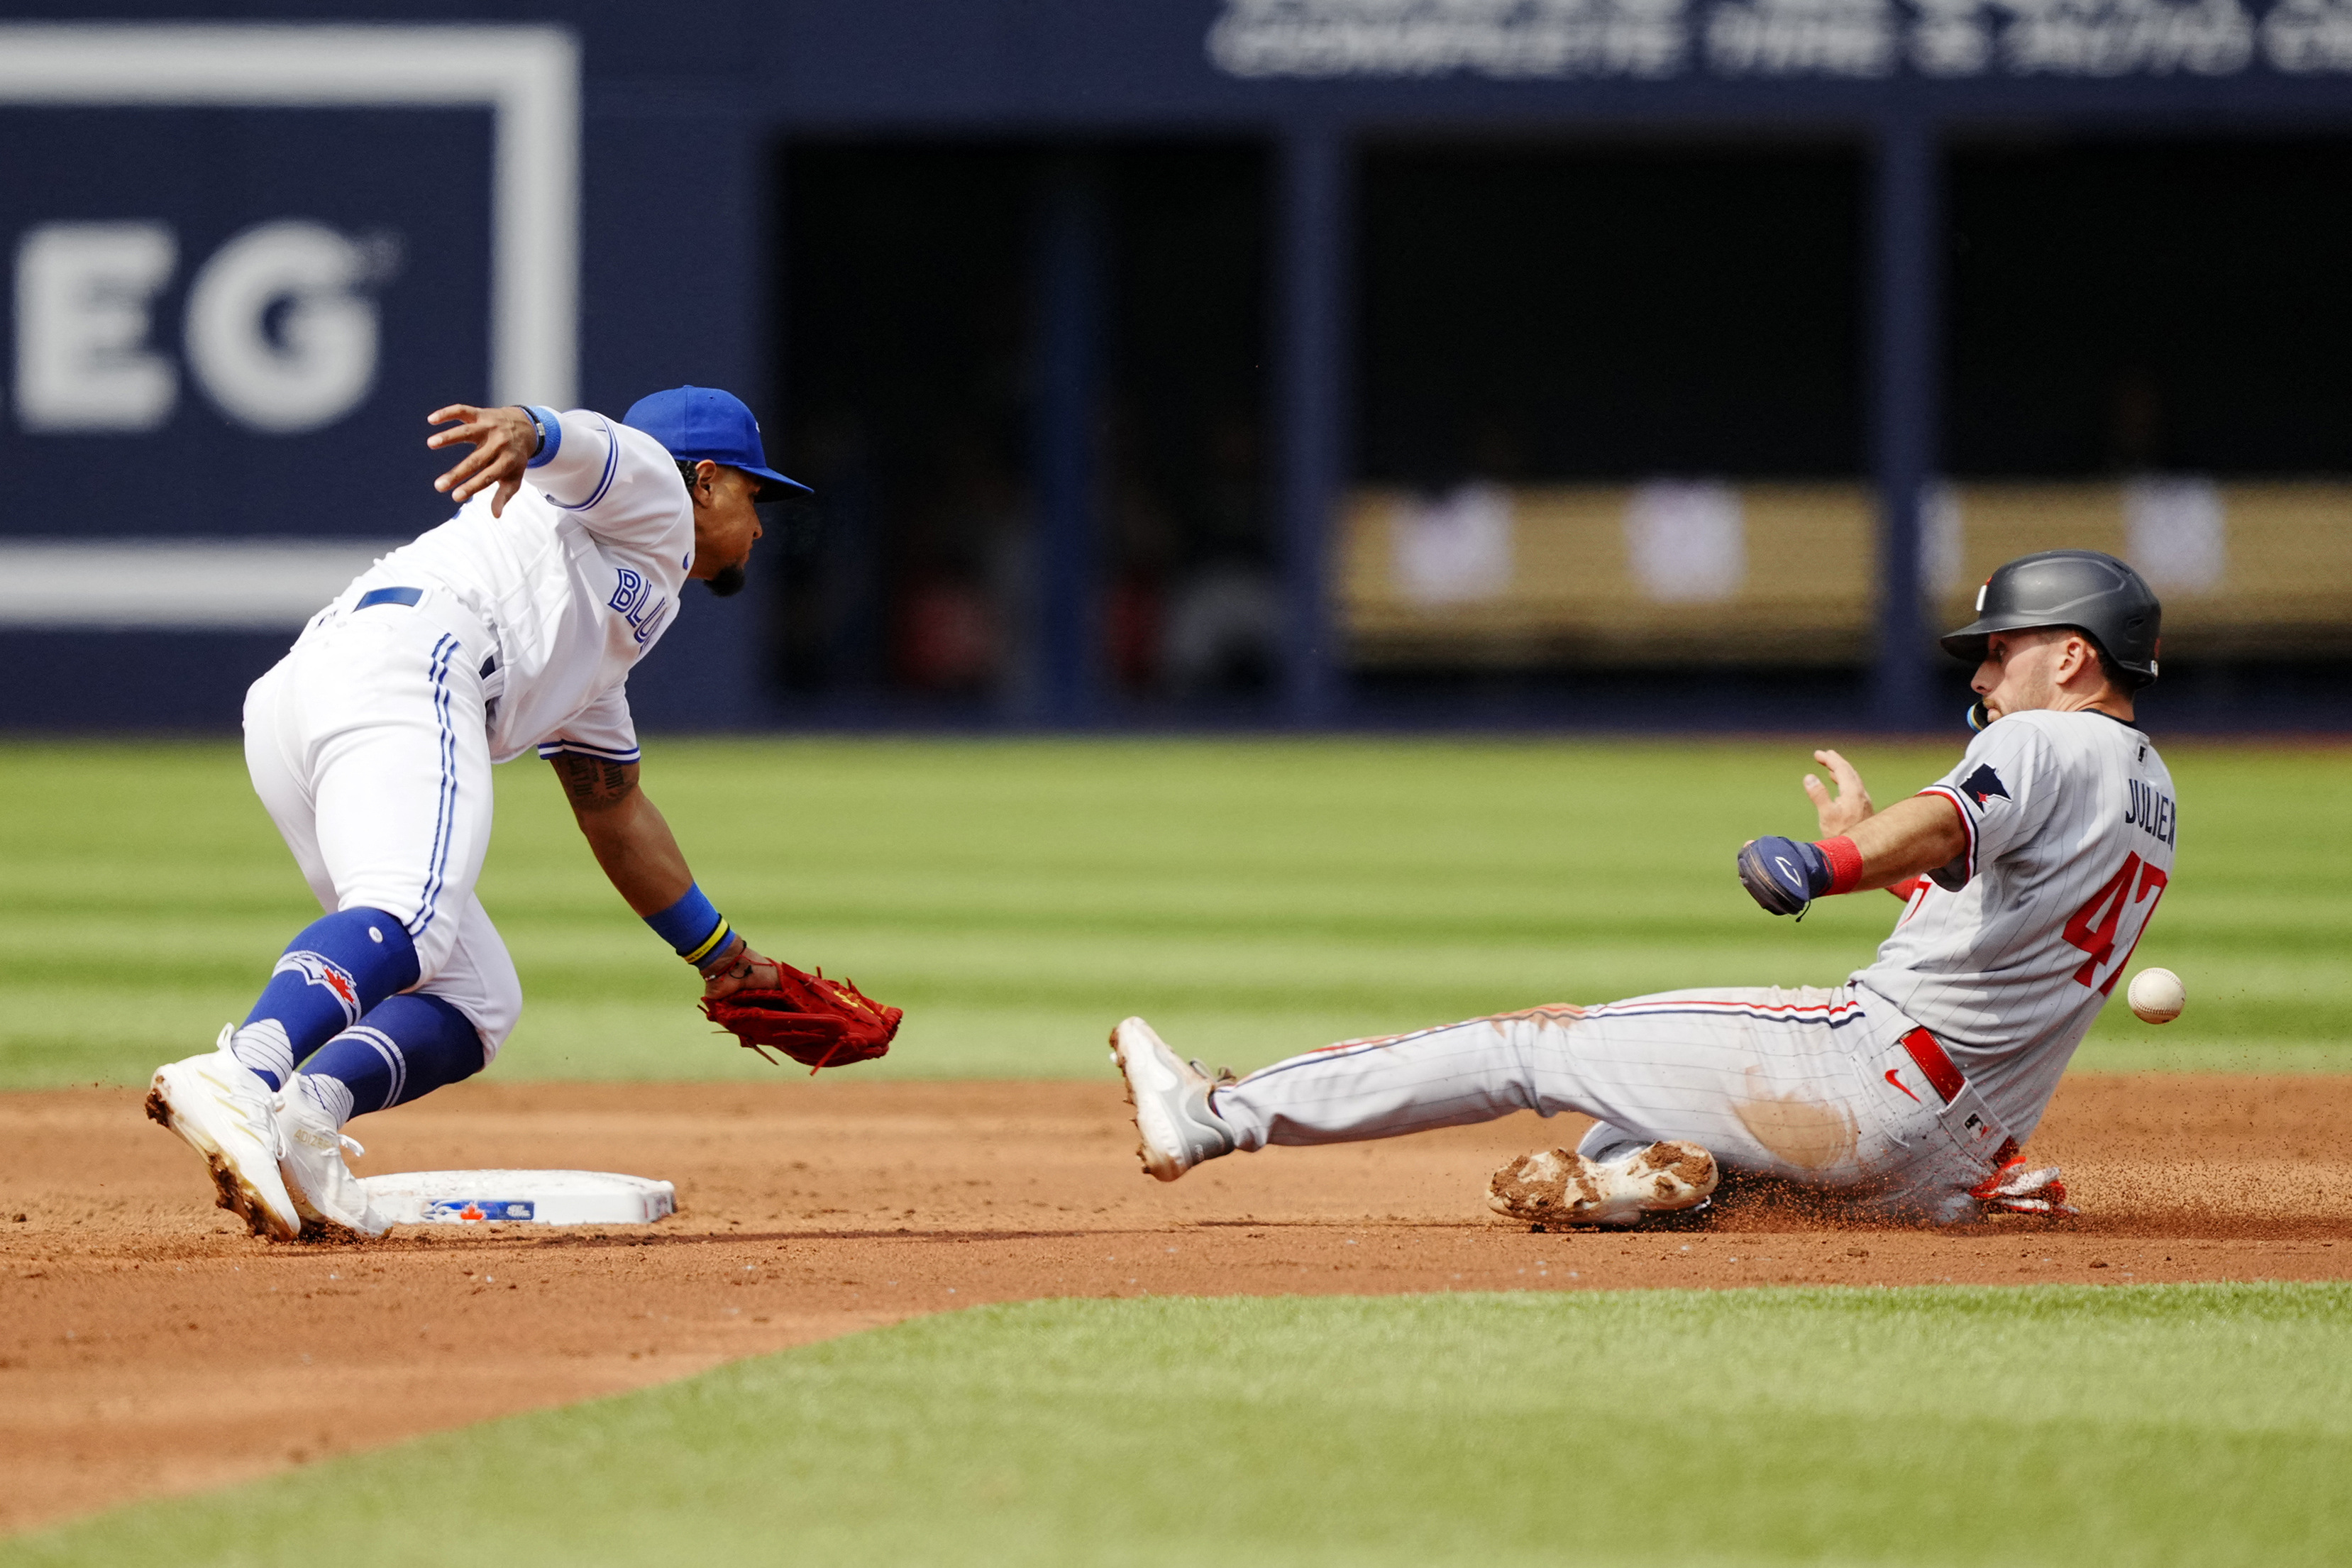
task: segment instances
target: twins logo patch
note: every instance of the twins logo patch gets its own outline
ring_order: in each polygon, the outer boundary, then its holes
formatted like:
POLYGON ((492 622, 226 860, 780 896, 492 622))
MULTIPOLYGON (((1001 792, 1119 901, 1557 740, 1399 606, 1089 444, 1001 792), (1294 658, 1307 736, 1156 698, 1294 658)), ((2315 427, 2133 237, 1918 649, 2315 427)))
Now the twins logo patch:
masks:
POLYGON ((362 1011, 355 980, 349 971, 319 952, 297 950, 285 952, 273 969, 272 975, 291 973, 300 974, 306 983, 328 989, 337 999, 345 1016, 347 1026, 359 1021, 362 1011))
POLYGON ((1990 797, 1998 796, 2005 800, 2012 799, 1993 768, 1989 763, 1980 766, 1959 785, 1960 791, 1974 799, 1980 808, 1986 805, 1990 797))

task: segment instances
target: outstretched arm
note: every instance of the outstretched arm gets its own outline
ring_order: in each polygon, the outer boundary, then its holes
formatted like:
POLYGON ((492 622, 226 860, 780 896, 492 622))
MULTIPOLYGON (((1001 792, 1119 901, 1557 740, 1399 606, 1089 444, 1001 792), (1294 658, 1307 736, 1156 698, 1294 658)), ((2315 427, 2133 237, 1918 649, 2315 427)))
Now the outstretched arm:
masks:
POLYGON ((1862 858, 1862 869, 1851 890, 1877 889, 1903 882, 1947 865, 1967 852, 1967 837, 1957 811, 1948 799, 1937 795, 1920 795, 1906 798, 1858 825, 1848 837, 1862 858))
POLYGON ((485 408, 461 404, 438 408, 427 416, 429 425, 456 423, 457 428, 438 431, 427 438, 427 448, 437 450, 452 445, 467 445, 474 448, 435 481, 435 488, 461 505, 476 494, 496 486, 491 506, 492 516, 500 516, 504 505, 517 493, 527 468, 541 447, 540 425, 527 410, 515 406, 485 408))
POLYGON ((1937 795, 1914 795, 1881 812, 1874 810, 1858 772, 1835 751, 1823 750, 1814 754, 1839 785, 1833 797, 1817 776, 1806 774, 1803 786, 1815 806, 1824 838, 1808 844, 1780 837, 1754 839, 1743 847, 1738 861, 1740 880, 1768 912, 1800 913, 1815 896, 1891 887, 1948 864, 1968 850, 1967 831, 1950 800, 1937 795))
POLYGON ((1945 865, 1967 851, 1967 837, 1957 810, 1941 795, 1914 795, 1882 812, 1876 810, 1857 770, 1834 749, 1815 752, 1814 759, 1829 772, 1838 792, 1833 796, 1817 775, 1806 773, 1801 784, 1816 809, 1823 839, 1848 836, 1863 858, 1863 869, 1852 891, 1892 887, 1945 865))
MULTIPOLYGON (((550 758, 582 831, 605 875, 634 911, 656 923, 690 897, 698 899, 694 878, 662 814, 638 786, 639 766, 564 752, 550 758)), ((704 978, 706 997, 722 996, 748 986, 775 984, 775 965, 751 949, 740 933, 730 931, 710 952, 692 960, 704 978)))

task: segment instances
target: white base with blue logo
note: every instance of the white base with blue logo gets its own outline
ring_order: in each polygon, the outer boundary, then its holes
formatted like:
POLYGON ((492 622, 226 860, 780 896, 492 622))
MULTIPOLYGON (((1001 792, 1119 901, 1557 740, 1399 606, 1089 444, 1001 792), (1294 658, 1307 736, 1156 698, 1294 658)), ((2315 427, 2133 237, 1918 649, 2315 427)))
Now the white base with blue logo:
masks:
POLYGON ((562 1170, 475 1170, 409 1173, 363 1178, 361 1184, 376 1213, 394 1224, 458 1224, 530 1223, 552 1225, 621 1225, 651 1223, 675 1212, 675 1190, 672 1183, 617 1173, 562 1170))

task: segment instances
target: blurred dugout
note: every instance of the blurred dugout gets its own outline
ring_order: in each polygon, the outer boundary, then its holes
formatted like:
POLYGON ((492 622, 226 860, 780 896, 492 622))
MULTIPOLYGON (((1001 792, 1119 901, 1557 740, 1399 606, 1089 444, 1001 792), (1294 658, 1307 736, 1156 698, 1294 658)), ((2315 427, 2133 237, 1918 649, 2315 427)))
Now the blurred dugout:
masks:
MULTIPOLYGON (((1884 630, 1869 264, 1871 163, 1860 147, 1814 142, 1433 141, 1369 138, 1354 157, 1342 474, 1327 549, 1331 660, 1348 708, 1541 720, 1615 690, 1604 721, 1749 721, 1754 706, 1691 707, 1734 671, 1765 693, 1799 675, 1832 711, 1857 711, 1884 630)), ((775 670, 794 702, 922 697, 1019 719, 1052 711, 1039 691, 1053 594, 1039 558, 1075 549, 1092 589, 1084 636, 1106 713, 1209 702, 1278 715, 1294 567, 1273 460, 1287 414, 1267 365, 1274 174, 1250 144, 849 145, 787 148, 786 373, 794 458, 816 474, 821 500, 789 575, 775 670), (1091 208, 1096 337, 1086 372, 1087 483, 1075 532, 1055 536, 1041 474, 1061 433, 1041 426, 1042 228, 1073 178, 1091 208)), ((2057 545, 2105 549, 2134 562, 2166 597, 2169 705, 2202 679, 2211 722, 2239 718, 2240 677, 2280 666, 2315 677, 2352 647, 2352 306, 2339 282, 2352 260, 2352 140, 2329 138, 2050 139, 1957 141, 1942 153, 1937 446, 1920 489, 1918 585, 1929 627, 1964 617, 1976 585, 2003 559, 2057 545)))
MULTIPOLYGON (((1376 487, 1355 492, 1342 525, 1338 593, 1353 659, 1366 668, 1724 664, 1854 666, 1871 648, 1874 505, 1860 484, 1657 482, 1638 486, 1467 486, 1438 497, 1376 487)), ((2325 481, 2219 482, 2198 477, 2149 476, 2121 483, 1985 482, 1936 486, 1926 507, 1922 584, 1942 621, 1967 620, 1976 588, 2001 561, 2058 546, 2105 550, 2132 562, 2164 598, 2167 660, 2334 658, 2352 656, 2352 486, 2325 481)))

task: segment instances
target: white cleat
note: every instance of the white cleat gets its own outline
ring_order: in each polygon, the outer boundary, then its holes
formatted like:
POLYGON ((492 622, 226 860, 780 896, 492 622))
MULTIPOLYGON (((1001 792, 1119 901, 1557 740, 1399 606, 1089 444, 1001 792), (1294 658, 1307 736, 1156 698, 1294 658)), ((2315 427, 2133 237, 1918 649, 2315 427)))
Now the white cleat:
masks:
POLYGON ((1645 1214, 1687 1210, 1706 1201, 1718 1185, 1719 1173, 1712 1154, 1697 1144, 1679 1140, 1650 1143, 1607 1161, 1595 1161, 1559 1148, 1520 1156, 1492 1174, 1487 1201, 1493 1210, 1510 1218, 1547 1226, 1625 1227, 1636 1225, 1645 1214))
POLYGON ((149 1117, 178 1135, 205 1159, 218 1193, 217 1205, 236 1214, 254 1234, 285 1241, 297 1238, 301 1220, 279 1171, 279 1132, 268 1085, 233 1056, 227 1048, 235 1026, 226 1026, 215 1051, 166 1065, 156 1071, 145 1106, 149 1117))
POLYGON ((1113 1057, 1122 1070, 1140 1141, 1139 1152, 1144 1170, 1161 1182, 1172 1181, 1202 1162, 1232 1152, 1237 1145, 1232 1131, 1209 1106, 1208 1093, 1220 1081, 1197 1064, 1181 1061, 1139 1016, 1121 1022, 1109 1036, 1113 1057))
POLYGON ((274 1105, 279 1134, 278 1170, 301 1219, 303 1238, 317 1240, 378 1237, 389 1231, 391 1223, 370 1206, 365 1190, 345 1163, 343 1155, 363 1156, 364 1148, 340 1130, 330 1115, 303 1089, 299 1073, 277 1097, 274 1105))

